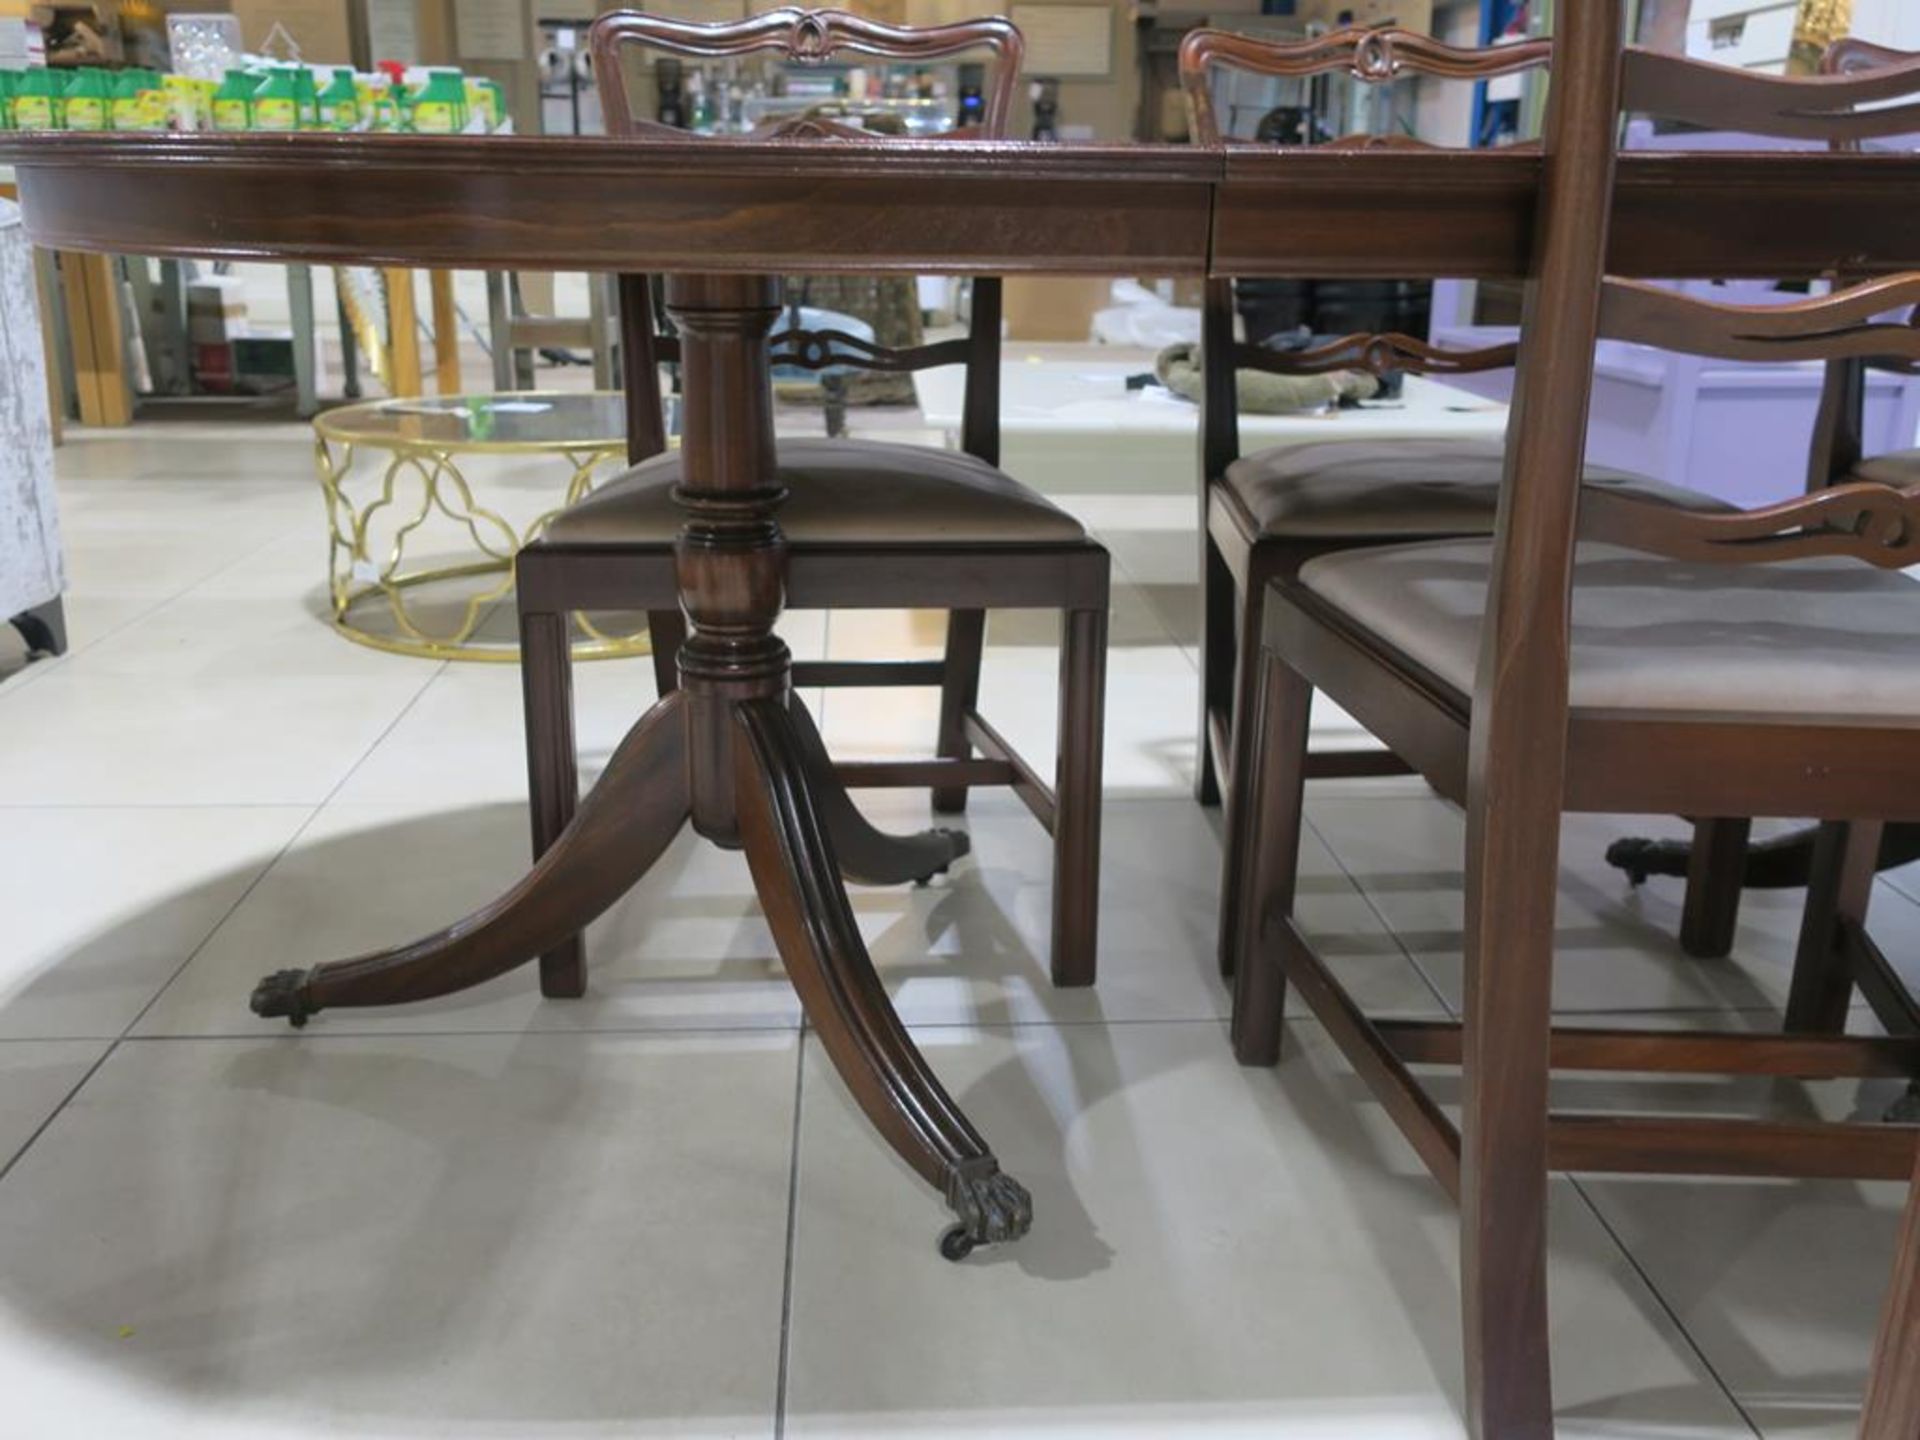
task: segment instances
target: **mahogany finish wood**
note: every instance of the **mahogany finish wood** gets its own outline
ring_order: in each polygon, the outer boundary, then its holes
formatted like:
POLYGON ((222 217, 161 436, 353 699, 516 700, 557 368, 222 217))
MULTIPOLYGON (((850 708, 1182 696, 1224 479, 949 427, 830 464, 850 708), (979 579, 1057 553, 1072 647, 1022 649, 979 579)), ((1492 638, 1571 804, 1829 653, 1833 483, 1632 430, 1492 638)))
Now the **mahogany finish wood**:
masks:
MULTIPOLYGON (((911 777, 932 778, 935 811, 961 813, 971 784, 987 778, 1011 785, 1056 841, 1052 969, 1061 984, 1090 985, 1096 974, 1098 857, 1107 559, 1097 544, 1038 545, 1014 535, 1003 541, 941 546, 846 543, 838 549, 837 577, 860 591, 861 607, 928 607, 950 612, 947 654, 941 662, 812 664, 790 667, 794 685, 933 685, 942 691, 937 763, 866 767, 857 778, 897 786, 911 777), (1027 601, 1035 556, 1058 557, 1045 572, 1045 603, 1063 615, 1062 707, 1057 781, 1044 780, 977 712, 986 615, 978 606, 977 581, 987 578, 991 605, 1027 601), (1002 579, 997 561, 1011 549, 1024 561, 1002 579), (976 749, 990 763, 972 766, 976 749)), ((800 64, 821 63, 844 51, 913 61, 985 47, 998 57, 984 130, 998 138, 1018 80, 1021 39, 1007 22, 993 18, 930 30, 882 26, 845 13, 784 10, 736 23, 709 26, 634 12, 611 12, 592 28, 593 53, 601 73, 621 73, 626 50, 651 50, 710 59, 773 50, 800 64)), ((967 336, 931 344, 893 348, 835 331, 789 326, 771 343, 768 364, 902 373, 949 364, 966 366, 961 448, 986 465, 998 464, 1001 281, 978 277, 967 336)), ((577 608, 645 609, 659 617, 683 595, 686 577, 664 571, 667 547, 645 536, 596 546, 591 568, 579 552, 541 540, 521 552, 520 606, 530 623, 577 608)), ((882 836, 846 798, 803 710, 793 711, 818 789, 818 808, 838 845, 846 880, 864 884, 926 882, 967 851, 965 832, 941 829, 904 837, 882 836)), ((627 379, 634 433, 656 454, 662 437, 659 362, 689 365, 682 337, 652 332, 651 281, 629 274, 622 285, 635 299, 629 346, 639 362, 627 379)), ((572 803, 572 790, 549 796, 536 788, 548 778, 566 783, 561 768, 535 765, 536 845, 572 803)), ((608 128, 619 135, 660 132, 632 114, 622 88, 608 98, 608 128)), ((530 727, 560 710, 530 703, 529 753, 542 756, 571 743, 571 731, 555 736, 530 727)), ((540 648, 527 669, 530 691, 557 691, 561 677, 533 675, 531 666, 566 665, 566 653, 540 648)), ((582 963, 576 941, 547 963, 571 979, 582 963)), ((829 606, 790 580, 788 601, 809 609, 829 606)), ((873 446, 876 470, 900 463, 893 447, 873 446)), ((670 672, 678 631, 654 648, 670 672)), ((802 134, 838 134, 807 122, 802 134)))
MULTIPOLYGON (((1568 707, 1575 532, 1726 563, 1781 554, 1832 553, 1889 566, 1906 554, 1909 497, 1877 487, 1846 487, 1746 516, 1695 518, 1661 506, 1624 504, 1581 481, 1596 339, 1606 333, 1718 353, 1832 360, 1913 346, 1906 327, 1870 327, 1872 315, 1913 293, 1906 279, 1766 312, 1748 312, 1605 282, 1618 110, 1642 56, 1619 51, 1620 5, 1595 2, 1562 12, 1534 261, 1523 308, 1521 355, 1474 691, 1462 695, 1292 578, 1270 588, 1264 633, 1263 752, 1256 763, 1252 830, 1229 861, 1246 885, 1232 1036, 1243 1061, 1272 1063, 1287 984, 1294 986, 1462 1208, 1470 1424, 1486 1440, 1552 1435, 1544 1259, 1545 1187, 1550 1170, 1894 1178, 1911 1172, 1916 1136, 1912 1127, 1549 1114, 1547 1081, 1553 1066, 1746 1073, 1913 1074, 1920 1011, 1864 931, 1883 818, 1920 819, 1920 723, 1830 716, 1672 716, 1568 707), (1826 817, 1784 1037, 1556 1033, 1550 1003, 1560 822, 1563 809, 1658 810, 1709 816, 1806 813, 1826 817), (1327 693, 1467 808, 1464 1022, 1459 1027, 1372 1025, 1294 926, 1289 858, 1305 768, 1303 715, 1315 688, 1327 693), (1409 1065, 1459 1063, 1463 1116, 1458 1132, 1422 1098, 1409 1065), (1856 984, 1892 1022, 1895 1040, 1862 1044, 1840 1035, 1856 984)), ((1749 236, 1732 228, 1712 234, 1737 271, 1749 236)), ((1865 100, 1868 90, 1822 81, 1819 104, 1865 100)), ((1782 201, 1776 214, 1817 208, 1826 191, 1810 183, 1800 202, 1782 201)), ((1845 168, 1856 156, 1821 153, 1810 164, 1845 168)), ((1830 133, 1845 138, 1858 128, 1836 115, 1830 133)))
MULTIPOLYGON (((1128 273, 1307 276, 1522 276, 1531 272, 1542 173, 1555 158, 1520 154, 1430 155, 1395 151, 1250 153, 1159 147, 782 143, 305 136, 10 135, 0 141, 0 160, 18 167, 29 230, 36 243, 85 251, 498 268, 667 269, 752 276, 778 269, 855 273, 1128 273), (349 215, 337 202, 348 188, 360 201, 349 215)), ((694 793, 752 778, 738 828, 773 893, 802 896, 779 940, 796 969, 830 993, 844 931, 832 908, 826 834, 794 724, 779 711, 777 663, 740 678, 743 690, 763 690, 724 737, 694 717, 694 698, 671 700, 620 751, 623 772, 653 776, 646 815, 591 794, 535 878, 492 916, 480 955, 455 933, 405 993, 488 971, 574 932, 616 877, 584 868, 580 838, 631 825, 607 851, 627 872, 691 811, 694 793), (543 933, 525 911, 565 895, 565 913, 543 933)), ((1616 275, 1648 277, 1894 272, 1920 267, 1920 163, 1909 155, 1625 155, 1618 168, 1608 266, 1616 275), (1818 185, 1819 205, 1791 203, 1818 185)), ((1306 668, 1369 697, 1363 718, 1453 796, 1468 791, 1467 701, 1416 682, 1395 705, 1389 675, 1353 637, 1296 609, 1284 642, 1306 668)), ((1595 763, 1638 784, 1631 808, 1684 811, 1687 778, 1711 767, 1734 781, 1724 744, 1708 754, 1652 721, 1570 731, 1569 799, 1603 802, 1579 773, 1595 763)), ((985 1178, 926 1083, 875 1072, 860 1101, 912 1107, 896 1129, 917 1167, 943 1165, 986 1232, 1013 1229, 1021 1208, 985 1178)), ((1832 790, 1804 781, 1805 813, 1855 818, 1915 787, 1900 743, 1839 725, 1832 790)), ((1532 1403, 1540 1389, 1486 1356, 1499 1316, 1475 1327, 1477 1368, 1497 1371, 1475 1388, 1477 1414, 1513 1413, 1503 1436, 1543 1433, 1532 1403)), ((1048 557, 955 565, 955 579, 985 604, 1007 576, 1043 595, 1048 557)), ((1794 757, 1753 742, 1756 772, 1723 813, 1764 813, 1794 757)), ((833 554, 788 557, 788 589, 805 582, 832 604, 858 603, 833 554)), ((707 426, 688 439, 756 491, 767 473, 707 426)), ((1523 1065, 1518 1105, 1527 1112, 1551 1042, 1540 1038, 1523 1065)), ((338 982, 294 980, 285 999, 348 1003, 338 982)), ((1522 1255, 1513 1324, 1542 1334, 1522 1255)), ((1483 895, 1473 954, 1521 937, 1489 934, 1483 895)), ((1543 1122, 1521 1113, 1521 1152, 1540 1149, 1543 1122)), ((761 307, 758 289, 730 308, 736 331, 761 307)), ((849 1031, 869 1015, 854 992, 843 1002, 849 1031)), ((713 331, 726 329, 728 309, 709 291, 713 331)), ((1484 1166, 1484 1137, 1462 1159, 1484 1166)), ((689 373, 723 375, 710 356, 689 373)), ((1535 1228, 1511 1231, 1531 1253, 1535 1228)), ((1518 674, 1540 657, 1517 650, 1518 674)))
MULTIPOLYGON (((1196 796, 1204 805, 1226 798, 1227 852, 1243 849, 1248 805, 1235 778, 1250 771, 1258 736, 1260 618, 1267 586, 1318 555, 1393 538, 1374 526, 1306 541, 1269 533, 1228 482, 1227 471, 1242 458, 1236 374, 1242 368, 1286 375, 1313 375, 1341 369, 1456 376, 1512 366, 1518 348, 1507 344, 1473 351, 1445 351, 1406 335, 1353 334, 1305 351, 1276 351, 1236 341, 1233 281, 1223 278, 1209 281, 1203 302, 1202 347, 1200 544, 1202 583, 1201 685, 1196 796)), ((1183 37, 1178 62, 1197 140, 1222 143, 1213 97, 1214 72, 1222 67, 1276 76, 1308 76, 1343 70, 1365 84, 1382 84, 1417 73, 1464 80, 1516 73, 1545 65, 1554 47, 1541 41, 1481 50, 1461 49, 1400 29, 1349 29, 1316 39, 1285 41, 1201 27, 1183 37)), ((1223 873, 1218 950, 1221 973, 1231 977, 1246 916, 1239 868, 1228 864, 1223 873)), ((1309 776, 1332 777, 1406 768, 1403 761, 1336 751, 1309 752, 1309 776)), ((1360 139, 1345 148, 1368 148, 1360 139)))
POLYGON ((1901 1229, 1892 1285, 1885 1301, 1860 1434, 1862 1440, 1911 1440, 1920 1433, 1920 1161, 1916 1164, 1913 1185, 1901 1229))
MULTIPOLYGON (((612 12, 593 26, 588 39, 606 114, 627 118, 633 132, 685 139, 685 131, 634 115, 627 93, 622 51, 632 46, 690 58, 719 59, 774 52, 797 65, 823 65, 844 53, 921 63, 986 50, 995 57, 993 82, 984 92, 981 131, 997 137, 1006 135, 1025 54, 1021 33, 1002 17, 987 17, 933 27, 899 27, 841 11, 781 8, 735 23, 702 25, 632 10, 612 12)), ((780 133, 808 133, 823 122, 804 118, 780 122, 780 133)), ((830 127, 855 138, 862 132, 842 127, 830 127)))

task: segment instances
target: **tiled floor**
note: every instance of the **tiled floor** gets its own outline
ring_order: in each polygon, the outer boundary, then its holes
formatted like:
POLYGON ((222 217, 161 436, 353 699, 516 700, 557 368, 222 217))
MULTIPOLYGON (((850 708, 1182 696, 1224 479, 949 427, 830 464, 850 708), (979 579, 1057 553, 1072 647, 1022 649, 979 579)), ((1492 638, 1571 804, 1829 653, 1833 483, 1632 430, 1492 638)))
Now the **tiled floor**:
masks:
MULTIPOLYGON (((403 660, 349 646, 320 625, 321 522, 300 430, 169 427, 74 439, 60 456, 76 650, 0 682, 0 1431, 16 1437, 627 1436, 1445 1437, 1461 1433, 1455 1240, 1449 1208, 1311 1022, 1297 1019, 1277 1072, 1243 1072, 1228 1055, 1213 957, 1218 823, 1188 799, 1194 676, 1191 503, 1184 495, 1108 496, 1081 476, 1069 500, 1114 546, 1118 567, 1100 988, 1063 995, 1045 983, 1045 842, 1010 799, 976 800, 974 857, 932 889, 860 892, 855 908, 893 994, 936 1067, 1038 1201, 1031 1238, 954 1268, 935 1255, 942 1207, 867 1131, 797 1015, 738 859, 686 842, 593 932, 591 996, 543 1003, 524 973, 445 1002, 388 1013, 331 1012, 301 1035, 254 1021, 244 1003, 255 976, 425 932, 493 893, 524 864, 519 698, 512 670, 403 660)), ((1572 1180, 1553 1192, 1553 1338, 1563 1435, 1840 1437, 1849 1433, 1901 1196, 1891 1187, 1572 1180)), ((1442 1015, 1460 991, 1460 817, 1414 784, 1376 781, 1314 788, 1303 916, 1373 1006, 1442 1015)), ((1676 953, 1677 887, 1629 892, 1598 858, 1621 821, 1568 824, 1557 997, 1564 1011, 1698 1025, 1754 1023, 1781 995, 1799 897, 1750 900, 1738 963, 1694 964, 1676 953)), ((1009 733, 1045 753, 1054 722, 1049 624, 1013 615, 992 628, 985 694, 1009 733)), ((824 729, 844 753, 918 747, 931 717, 920 697, 840 694, 824 707, 824 729)), ((791 617, 801 654, 870 655, 938 644, 929 616, 791 617)), ((579 675, 582 736, 591 770, 653 694, 646 664, 586 666, 579 675)), ((1896 876, 1876 898, 1878 928, 1902 957, 1920 942, 1920 881, 1896 876)), ((1640 1092, 1645 1103, 1743 1107, 1798 1094, 1671 1085, 1640 1092)), ((1884 1095, 1834 1086, 1804 1103, 1870 1113, 1884 1095)), ((919 801, 895 796, 875 813, 908 826, 919 801)))

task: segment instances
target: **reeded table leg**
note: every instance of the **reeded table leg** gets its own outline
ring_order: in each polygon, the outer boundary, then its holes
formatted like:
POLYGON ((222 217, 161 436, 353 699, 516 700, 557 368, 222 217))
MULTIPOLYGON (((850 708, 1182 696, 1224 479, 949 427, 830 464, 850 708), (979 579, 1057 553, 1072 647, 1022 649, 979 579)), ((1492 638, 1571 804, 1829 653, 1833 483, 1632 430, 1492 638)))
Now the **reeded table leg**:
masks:
MULTIPOLYGON (((784 497, 774 452, 767 336, 779 312, 777 283, 762 276, 671 276, 667 305, 680 330, 685 385, 683 479, 676 496, 687 516, 674 550, 685 637, 671 624, 661 652, 676 659, 678 684, 622 743, 601 779, 524 880, 499 901, 427 940, 366 957, 268 977, 253 994, 255 1012, 301 1023, 324 1007, 380 1005, 432 998, 476 985, 561 946, 628 890, 660 856, 685 821, 713 844, 744 849, 784 963, 830 1056, 878 1130, 946 1199, 959 1221, 942 1240, 943 1254, 959 1260, 978 1244, 1015 1240, 1031 1228, 1031 1203, 930 1072, 894 1011, 857 931, 842 876, 875 884, 927 879, 968 851, 965 833, 940 831, 894 838, 868 824, 839 785, 812 719, 791 695, 791 656, 773 630, 783 605, 787 547, 776 517, 784 497)), ((564 694, 535 675, 529 703, 542 731, 564 729, 564 694)), ((572 952, 560 952, 558 978, 571 986, 572 952)))
POLYGON ((913 1168, 943 1193, 959 1221, 941 1242, 948 1259, 961 1259, 977 1244, 1018 1240, 1032 1225, 1029 1192, 1001 1170, 990 1150, 932 1073, 893 1009, 856 928, 792 711, 778 699, 744 701, 737 709, 736 787, 741 836, 761 901, 790 976, 836 1067, 874 1126, 913 1168))
POLYGON ((669 846, 688 816, 688 731, 684 698, 676 694, 660 703, 628 734, 560 837, 521 882, 494 903, 437 934, 405 946, 307 970, 285 970, 263 979, 252 996, 252 1010, 264 1017, 284 1016, 297 1026, 325 1008, 379 1006, 434 998, 471 988, 530 961, 581 930, 629 890, 669 846))

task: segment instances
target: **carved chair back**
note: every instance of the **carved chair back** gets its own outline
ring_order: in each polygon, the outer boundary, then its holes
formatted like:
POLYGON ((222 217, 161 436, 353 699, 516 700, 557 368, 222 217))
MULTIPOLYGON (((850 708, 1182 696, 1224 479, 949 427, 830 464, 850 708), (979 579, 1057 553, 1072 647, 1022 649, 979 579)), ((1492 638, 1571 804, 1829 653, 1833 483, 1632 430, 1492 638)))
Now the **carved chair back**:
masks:
MULTIPOLYGON (((773 53, 796 65, 823 65, 845 54, 914 63, 979 52, 991 56, 992 72, 979 125, 929 138, 1005 138, 1024 58, 1023 37, 1009 21, 994 16, 934 27, 890 26, 842 11, 782 8, 736 22, 701 24, 630 10, 605 13, 590 29, 589 46, 610 134, 687 137, 687 132, 635 114, 626 82, 625 55, 636 48, 691 59, 716 60, 773 53)), ((796 322, 773 338, 772 364, 812 371, 848 370, 905 373, 957 363, 967 367, 961 447, 989 463, 998 463, 1001 284, 997 277, 979 277, 973 283, 969 333, 963 338, 910 347, 888 347, 836 330, 808 330, 796 322)), ((622 332, 626 355, 630 458, 636 462, 666 450, 658 366, 679 362, 678 339, 658 332, 650 279, 632 274, 621 279, 622 332)), ((875 146, 903 142, 827 118, 803 114, 771 122, 743 138, 749 141, 828 140, 875 146)))
MULTIPOLYGON (((1913 372, 1920 361, 1920 274, 1851 283, 1837 275, 1832 294, 1775 307, 1725 304, 1640 283, 1604 282, 1600 334, 1708 358, 1757 363, 1821 362, 1828 379, 1814 444, 1808 497, 1738 515, 1680 515, 1591 491, 1583 500, 1583 531, 1690 561, 1762 561, 1814 555, 1849 555, 1889 568, 1920 564, 1920 496, 1847 479, 1860 457, 1867 367, 1913 372)), ((1920 132, 1920 57, 1849 40, 1830 51, 1817 77, 1784 78, 1712 65, 1634 49, 1626 55, 1624 107, 1713 129, 1823 142, 1832 156, 1858 151, 1866 141, 1920 132)), ((1724 236, 1729 254, 1737 254, 1741 236, 1724 236)), ((1819 192, 1810 187, 1805 203, 1818 206, 1819 192)))
MULTIPOLYGON (((1554 53, 1551 41, 1532 41, 1481 49, 1457 47, 1399 28, 1351 28, 1313 39, 1287 40, 1202 28, 1188 33, 1179 50, 1179 67, 1196 143, 1214 146, 1260 144, 1223 136, 1214 95, 1214 77, 1221 69, 1298 79, 1343 72, 1364 85, 1387 85, 1416 74, 1463 81, 1482 81, 1545 67, 1554 53)), ((1203 317, 1202 368, 1206 386, 1203 414, 1203 458, 1208 477, 1218 477, 1239 454, 1237 391, 1233 377, 1243 368, 1294 377, 1357 370, 1380 376, 1393 372, 1440 376, 1476 373, 1512 367, 1517 349, 1511 343, 1471 350, 1442 350, 1408 334, 1351 334, 1308 349, 1283 352, 1234 340, 1233 281, 1219 278, 1207 284, 1203 317)), ((1362 135, 1343 136, 1315 147, 1322 149, 1442 149, 1410 135, 1362 135)))

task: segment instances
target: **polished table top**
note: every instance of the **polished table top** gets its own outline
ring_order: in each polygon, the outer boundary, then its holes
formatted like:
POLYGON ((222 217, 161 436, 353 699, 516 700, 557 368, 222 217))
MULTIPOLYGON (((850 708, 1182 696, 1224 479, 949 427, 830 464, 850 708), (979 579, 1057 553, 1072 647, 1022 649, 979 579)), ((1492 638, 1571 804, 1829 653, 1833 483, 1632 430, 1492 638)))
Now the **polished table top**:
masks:
MULTIPOLYGON (((31 237, 49 247, 142 254, 458 266, 721 272, 861 272, 1450 277, 1517 276, 1525 272, 1542 161, 1538 152, 1235 148, 998 142, 273 135, 24 134, 0 135, 0 162, 16 166, 31 237)), ((1920 268, 1920 155, 1658 151, 1621 157, 1610 264, 1619 275, 1725 277, 1728 260, 1700 238, 1733 224, 1751 238, 1738 273, 1762 277, 1920 268), (1783 208, 1774 199, 1818 174, 1823 205, 1783 208)))

